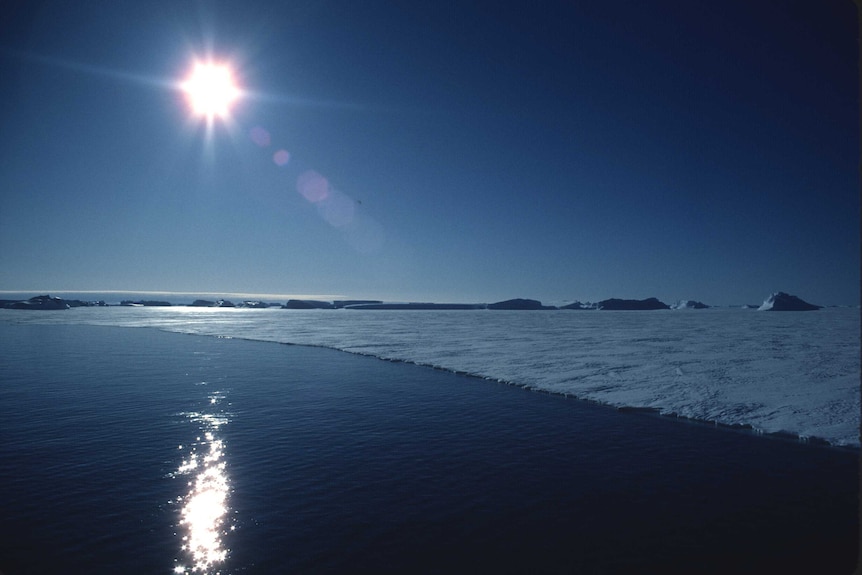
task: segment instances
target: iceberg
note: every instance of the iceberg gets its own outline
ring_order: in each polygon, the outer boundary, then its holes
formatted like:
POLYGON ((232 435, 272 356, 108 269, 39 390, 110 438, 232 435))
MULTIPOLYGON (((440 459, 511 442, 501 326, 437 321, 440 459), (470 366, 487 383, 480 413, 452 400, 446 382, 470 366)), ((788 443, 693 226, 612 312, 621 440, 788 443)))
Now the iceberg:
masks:
POLYGON ((282 309, 332 309, 335 307, 332 303, 314 300, 290 299, 282 306, 282 309))
POLYGON ((71 307, 68 302, 60 298, 47 295, 39 295, 26 300, 15 301, 13 300, 0 300, 0 307, 10 309, 52 310, 65 310, 71 307))
POLYGON ((574 301, 573 303, 562 306, 558 309, 575 310, 593 310, 597 309, 597 304, 586 302, 574 301))
POLYGON ((362 310, 469 310, 486 309, 486 305, 480 304, 442 303, 416 302, 410 302, 408 303, 389 303, 367 304, 358 304, 350 306, 345 309, 362 310))
POLYGON ((692 300, 680 300, 670 306, 671 309, 706 309, 710 307, 710 306, 698 301, 692 300))
POLYGON ((820 309, 822 306, 811 304, 793 295, 782 292, 775 292, 768 297, 758 309, 760 311, 810 311, 820 309))
POLYGON ((652 297, 644 300, 635 300, 611 298, 598 303, 598 309, 603 310, 648 310, 669 309, 669 306, 656 298, 652 297))
POLYGON ((486 307, 490 310, 546 310, 557 309, 553 306, 545 306, 539 301, 530 299, 516 298, 490 304, 486 307))

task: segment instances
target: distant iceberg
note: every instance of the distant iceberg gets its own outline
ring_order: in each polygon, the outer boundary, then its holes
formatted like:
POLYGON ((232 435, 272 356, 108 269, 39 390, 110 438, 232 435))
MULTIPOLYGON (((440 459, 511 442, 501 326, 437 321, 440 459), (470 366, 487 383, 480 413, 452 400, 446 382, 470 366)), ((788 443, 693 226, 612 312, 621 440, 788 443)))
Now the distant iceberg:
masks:
POLYGON ((65 310, 71 307, 68 302, 60 298, 47 295, 39 295, 26 300, 14 301, 16 300, 0 300, 0 307, 10 309, 48 310, 65 310))
POLYGON ((710 307, 710 306, 698 301, 692 300, 680 300, 670 306, 671 309, 706 309, 710 307))
POLYGON ((597 304, 588 302, 587 303, 583 303, 579 301, 573 301, 575 302, 560 307, 559 309, 563 309, 570 310, 572 309, 577 310, 597 310, 597 304))
POLYGON ((283 309, 332 309, 335 307, 333 303, 315 300, 311 300, 289 299, 285 304, 280 307, 283 309))
POLYGON ((791 295, 783 292, 775 292, 768 297, 758 309, 760 311, 810 311, 819 309, 823 306, 814 305, 804 301, 796 296, 791 295))
POLYGON ((221 307, 232 308, 237 307, 235 304, 228 300, 221 299, 217 301, 214 301, 198 299, 193 302, 190 306, 193 307, 221 307))
POLYGON ((347 309, 366 310, 469 310, 484 309, 488 306, 481 304, 442 303, 419 302, 411 302, 407 303, 388 303, 358 304, 346 307, 347 309))
POLYGON ((668 309, 671 307, 656 298, 652 297, 644 300, 637 300, 613 298, 601 301, 597 305, 598 310, 651 310, 668 309))
POLYGON ((544 306, 540 301, 529 299, 517 298, 490 304, 486 307, 490 310, 550 310, 557 308, 553 306, 544 306))

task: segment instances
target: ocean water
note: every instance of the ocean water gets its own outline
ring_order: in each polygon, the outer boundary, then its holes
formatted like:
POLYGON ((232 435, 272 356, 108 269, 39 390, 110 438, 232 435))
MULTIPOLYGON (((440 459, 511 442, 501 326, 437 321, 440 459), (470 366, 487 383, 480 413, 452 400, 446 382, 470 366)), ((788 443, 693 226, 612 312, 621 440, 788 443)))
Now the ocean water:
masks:
POLYGON ((747 426, 764 433, 779 433, 822 440, 834 445, 860 447, 860 309, 829 308, 814 312, 761 312, 739 309, 723 309, 640 312, 405 311, 239 309, 171 307, 167 308, 76 308, 65 313, 22 315, 15 310, 0 310, 0 321, 90 324, 153 327, 178 332, 325 347, 439 368, 616 406, 655 410, 663 414, 726 425, 747 426))
POLYGON ((0 570, 7 575, 31 573, 597 573, 649 572, 662 573, 850 573, 858 554, 858 452, 611 409, 452 372, 325 349, 237 339, 289 320, 308 325, 325 314, 253 313, 263 310, 192 313, 181 327, 182 311, 111 310, 111 315, 19 312, 0 321, 0 548, 0 570), (90 322, 150 326, 146 329, 77 324, 90 322), (198 335, 214 325, 216 337, 198 335), (151 326, 196 333, 166 333, 151 326))

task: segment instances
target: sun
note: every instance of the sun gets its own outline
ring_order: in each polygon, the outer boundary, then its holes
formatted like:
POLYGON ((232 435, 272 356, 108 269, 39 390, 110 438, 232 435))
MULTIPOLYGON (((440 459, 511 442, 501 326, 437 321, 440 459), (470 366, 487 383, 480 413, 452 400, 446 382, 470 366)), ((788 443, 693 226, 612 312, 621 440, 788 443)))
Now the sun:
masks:
POLYGON ((205 63, 197 62, 188 78, 183 82, 181 86, 194 113, 211 119, 215 117, 225 118, 229 115, 232 104, 240 97, 241 93, 234 79, 234 74, 228 65, 209 62, 205 63))

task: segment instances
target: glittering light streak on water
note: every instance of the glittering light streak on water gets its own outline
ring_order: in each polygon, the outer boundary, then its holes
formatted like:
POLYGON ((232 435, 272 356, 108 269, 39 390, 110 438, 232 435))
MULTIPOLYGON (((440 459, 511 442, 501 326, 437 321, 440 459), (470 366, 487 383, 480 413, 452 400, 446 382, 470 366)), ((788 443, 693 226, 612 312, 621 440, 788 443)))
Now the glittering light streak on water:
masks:
MULTIPOLYGON (((224 441, 218 436, 218 429, 229 421, 223 413, 216 414, 194 412, 184 414, 190 421, 196 423, 202 433, 190 448, 190 454, 182 461, 174 476, 189 476, 187 493, 177 499, 181 505, 179 525, 182 532, 181 553, 184 559, 175 561, 174 573, 181 574, 204 573, 217 575, 229 552, 222 537, 234 528, 228 522, 230 483, 226 470, 224 441)), ((216 406, 223 396, 215 394, 209 397, 209 405, 216 406)))

